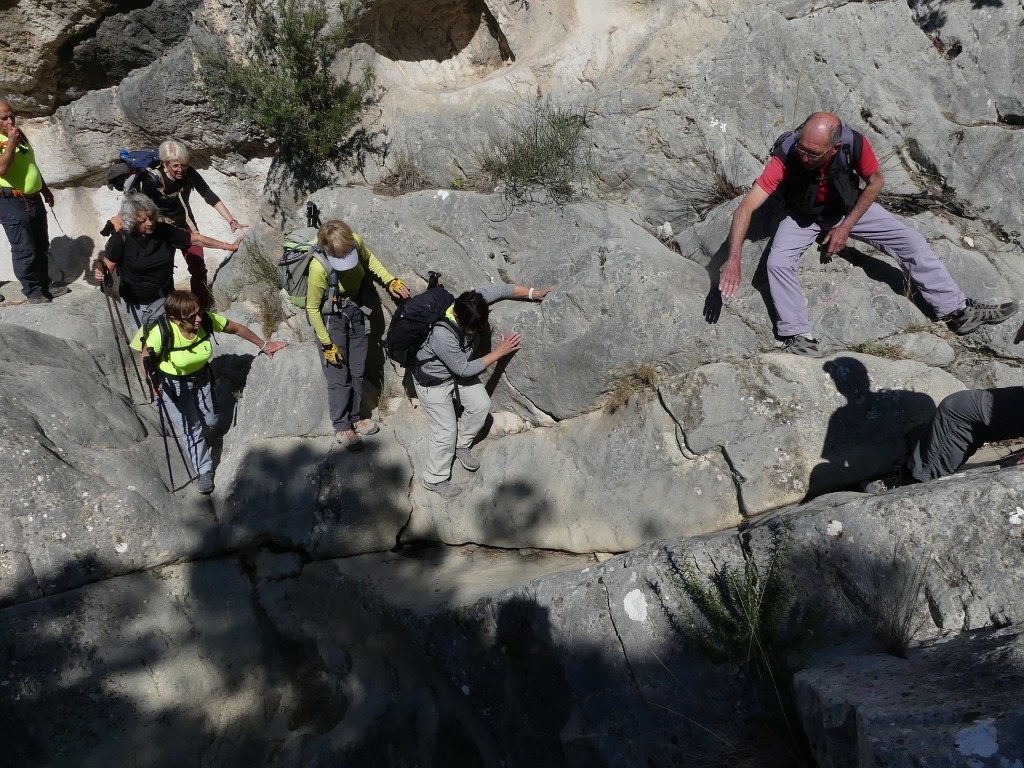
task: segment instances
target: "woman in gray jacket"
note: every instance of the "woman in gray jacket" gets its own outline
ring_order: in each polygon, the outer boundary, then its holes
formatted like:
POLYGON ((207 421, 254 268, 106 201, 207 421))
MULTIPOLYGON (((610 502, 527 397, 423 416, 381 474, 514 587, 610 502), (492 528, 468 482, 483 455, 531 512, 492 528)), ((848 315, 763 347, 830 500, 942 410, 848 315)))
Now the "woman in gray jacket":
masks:
POLYGON ((431 429, 427 460, 421 483, 426 488, 450 499, 461 493, 461 488, 451 481, 451 467, 456 458, 468 471, 476 471, 481 464, 471 450, 471 445, 484 425, 490 404, 490 398, 479 376, 490 365, 520 349, 521 339, 518 333, 502 336, 493 351, 478 358, 474 357, 481 332, 488 327, 489 303, 508 298, 541 301, 555 287, 531 288, 519 284, 512 286, 502 284, 486 286, 462 293, 448 309, 444 320, 435 324, 426 342, 417 354, 417 363, 413 375, 416 392, 431 429), (455 406, 456 398, 463 409, 460 416, 456 417, 455 406))

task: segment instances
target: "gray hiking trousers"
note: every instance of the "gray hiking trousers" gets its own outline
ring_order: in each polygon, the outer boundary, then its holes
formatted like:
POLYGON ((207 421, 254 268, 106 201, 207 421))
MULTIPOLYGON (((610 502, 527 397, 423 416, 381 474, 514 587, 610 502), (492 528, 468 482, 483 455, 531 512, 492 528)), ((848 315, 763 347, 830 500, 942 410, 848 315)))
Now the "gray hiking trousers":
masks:
POLYGON ((332 342, 341 350, 342 360, 341 365, 331 365, 325 360, 321 348, 321 361, 326 382, 330 417, 335 431, 346 431, 353 428, 353 422, 360 420, 362 389, 369 343, 368 336, 369 329, 364 313, 356 305, 348 305, 338 314, 325 317, 325 323, 332 342))
POLYGON ((1024 387, 1018 386, 983 390, 967 390, 948 395, 941 403, 919 439, 907 461, 907 467, 916 479, 925 481, 945 476, 957 471, 984 443, 1010 439, 1024 436, 1024 387))
MULTIPOLYGON (((965 297, 940 260, 935 256, 922 235, 897 219, 876 203, 871 205, 851 231, 851 237, 864 242, 896 259, 909 274, 912 281, 939 318, 964 307, 965 297)), ((780 223, 772 243, 767 262, 770 291, 777 314, 777 336, 784 337, 811 333, 805 299, 796 272, 802 255, 826 226, 799 220, 787 215, 780 223)))

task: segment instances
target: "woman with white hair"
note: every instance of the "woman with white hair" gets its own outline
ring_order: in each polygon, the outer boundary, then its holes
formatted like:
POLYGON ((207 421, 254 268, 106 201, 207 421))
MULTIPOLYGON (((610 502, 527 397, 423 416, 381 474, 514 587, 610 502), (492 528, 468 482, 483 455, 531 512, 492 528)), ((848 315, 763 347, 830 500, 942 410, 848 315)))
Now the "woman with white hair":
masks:
POLYGON ((163 306, 164 298, 174 290, 173 275, 175 249, 186 250, 194 246, 203 246, 235 252, 240 245, 242 237, 231 243, 224 242, 176 227, 158 219, 157 205, 147 196, 137 191, 126 195, 122 202, 119 215, 122 228, 111 235, 101 256, 95 265, 93 277, 102 282, 107 273, 120 273, 120 294, 130 321, 136 329, 144 325, 147 319, 163 306))
MULTIPOLYGON (((158 206, 160 220, 185 230, 197 233, 198 229, 190 204, 190 196, 193 190, 197 191, 204 200, 217 211, 227 223, 233 233, 247 226, 237 221, 199 173, 190 164, 189 150, 179 141, 168 139, 159 146, 160 166, 141 174, 138 188, 158 206)), ((212 307, 212 299, 207 280, 207 272, 202 248, 196 245, 181 250, 191 277, 191 290, 199 299, 204 308, 212 307)))

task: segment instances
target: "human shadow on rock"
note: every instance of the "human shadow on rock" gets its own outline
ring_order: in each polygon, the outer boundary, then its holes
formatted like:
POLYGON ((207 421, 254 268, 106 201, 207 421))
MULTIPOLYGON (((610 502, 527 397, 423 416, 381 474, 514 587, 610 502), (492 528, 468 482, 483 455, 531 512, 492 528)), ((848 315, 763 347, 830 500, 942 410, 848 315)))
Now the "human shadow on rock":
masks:
MULTIPOLYGON (((728 237, 711 256, 706 266, 709 280, 708 291, 701 313, 708 324, 715 324, 719 321, 723 304, 723 298, 719 288, 721 270, 729 255, 728 237)), ((756 242, 771 237, 777 227, 780 211, 774 203, 770 203, 755 211, 752 216, 746 240, 756 242)), ((772 241, 770 238, 761 253, 750 280, 751 287, 759 293, 771 322, 775 324, 776 314, 768 283, 767 260, 772 241)), ((741 280, 737 296, 741 297, 746 283, 741 280)))
POLYGON ((804 502, 826 492, 855 488, 859 482, 877 477, 906 456, 909 448, 908 435, 930 419, 936 408, 934 400, 928 394, 903 390, 888 390, 872 391, 869 372, 860 360, 850 357, 838 357, 825 363, 822 368, 833 380, 837 389, 848 401, 830 416, 821 454, 823 462, 814 467, 809 478, 809 489, 804 502))
POLYGON ((91 237, 84 235, 73 238, 66 235, 61 235, 50 240, 49 266, 50 277, 56 282, 66 284, 74 282, 90 272, 88 268, 93 256, 95 248, 95 242, 91 237))

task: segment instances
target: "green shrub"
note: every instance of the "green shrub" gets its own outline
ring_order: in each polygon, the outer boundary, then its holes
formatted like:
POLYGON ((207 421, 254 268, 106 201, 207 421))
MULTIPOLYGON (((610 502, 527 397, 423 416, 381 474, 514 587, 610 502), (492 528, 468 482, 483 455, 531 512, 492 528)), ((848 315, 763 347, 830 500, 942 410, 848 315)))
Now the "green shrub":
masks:
POLYGON ((475 187, 492 189, 503 183, 506 201, 511 205, 532 200, 535 193, 544 190, 557 204, 563 204, 575 198, 593 175, 586 135, 588 127, 586 108, 556 106, 546 99, 534 103, 513 106, 500 117, 502 129, 489 137, 486 146, 474 155, 476 170, 471 176, 475 187))
POLYGON ((678 589, 688 597, 694 608, 685 618, 697 648, 713 661, 750 663, 761 672, 772 673, 780 663, 776 655, 776 642, 793 594, 793 585, 785 574, 792 534, 792 524, 784 518, 772 531, 767 563, 759 564, 753 554, 746 554, 742 571, 725 564, 707 578, 698 573, 689 557, 684 557, 677 563, 671 578, 678 589))
POLYGON ((342 21, 331 25, 324 0, 249 0, 245 9, 251 32, 244 52, 237 59, 221 52, 203 57, 202 86, 208 98, 231 119, 248 121, 275 140, 286 166, 294 172, 323 172, 330 164, 347 165, 361 172, 368 155, 384 153, 379 134, 360 126, 363 112, 374 100, 374 77, 369 67, 353 74, 351 67, 344 78, 339 80, 330 72, 336 55, 345 45, 349 32, 348 19, 354 6, 346 5, 341 8, 342 21))

